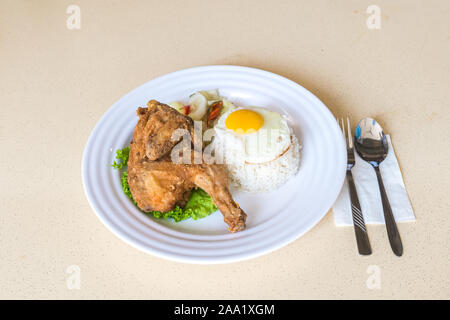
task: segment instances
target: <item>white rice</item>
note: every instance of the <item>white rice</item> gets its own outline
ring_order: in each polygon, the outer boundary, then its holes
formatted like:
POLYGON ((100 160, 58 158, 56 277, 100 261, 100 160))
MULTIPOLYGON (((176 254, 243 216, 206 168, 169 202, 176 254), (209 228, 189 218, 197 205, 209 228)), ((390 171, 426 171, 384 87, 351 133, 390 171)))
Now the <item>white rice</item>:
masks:
POLYGON ((289 178, 297 173, 300 163, 300 151, 301 147, 296 137, 293 133, 291 136, 291 144, 286 152, 274 160, 258 164, 251 164, 240 161, 235 156, 234 152, 227 152, 224 150, 218 150, 219 145, 217 143, 215 152, 223 155, 224 162, 231 184, 237 189, 248 192, 267 192, 276 189, 285 183, 289 178))

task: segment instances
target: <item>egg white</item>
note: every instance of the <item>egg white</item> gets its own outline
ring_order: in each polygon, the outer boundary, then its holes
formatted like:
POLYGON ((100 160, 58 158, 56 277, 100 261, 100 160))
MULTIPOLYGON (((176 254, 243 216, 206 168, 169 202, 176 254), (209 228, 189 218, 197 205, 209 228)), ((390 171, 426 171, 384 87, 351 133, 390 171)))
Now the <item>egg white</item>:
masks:
POLYGON ((252 163, 262 163, 274 160, 283 154, 289 147, 291 143, 291 133, 288 125, 282 114, 259 107, 242 107, 224 113, 219 119, 214 128, 215 132, 215 143, 223 144, 221 148, 227 154, 221 155, 226 162, 252 163), (257 113, 263 117, 264 123, 260 129, 255 132, 244 134, 240 134, 226 127, 225 122, 228 116, 233 112, 242 109, 251 110, 257 113))

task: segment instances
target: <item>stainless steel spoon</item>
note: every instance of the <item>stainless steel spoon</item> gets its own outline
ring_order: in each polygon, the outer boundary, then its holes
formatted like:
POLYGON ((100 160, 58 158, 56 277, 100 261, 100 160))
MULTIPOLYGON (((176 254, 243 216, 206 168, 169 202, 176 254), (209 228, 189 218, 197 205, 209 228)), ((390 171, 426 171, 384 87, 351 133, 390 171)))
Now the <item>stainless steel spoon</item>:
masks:
POLYGON ((397 256, 401 256, 403 253, 403 248, 401 240, 392 211, 383 183, 379 167, 380 163, 385 160, 388 152, 388 146, 387 139, 380 125, 373 118, 363 118, 355 129, 355 147, 360 157, 371 164, 375 170, 377 176, 382 202, 386 227, 390 244, 393 251, 397 256))

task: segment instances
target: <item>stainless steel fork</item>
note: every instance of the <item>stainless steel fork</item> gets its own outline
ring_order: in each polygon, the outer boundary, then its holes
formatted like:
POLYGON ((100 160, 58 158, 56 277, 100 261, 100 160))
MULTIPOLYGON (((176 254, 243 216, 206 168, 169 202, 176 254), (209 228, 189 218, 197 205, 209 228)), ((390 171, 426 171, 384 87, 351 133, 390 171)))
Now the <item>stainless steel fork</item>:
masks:
POLYGON ((357 242, 358 250, 361 255, 370 255, 372 252, 368 237, 366 228, 354 182, 351 170, 355 163, 354 144, 353 135, 351 130, 349 117, 346 117, 347 130, 346 130, 343 117, 340 119, 340 123, 344 138, 346 140, 347 148, 347 170, 346 175, 348 183, 351 203, 351 206, 354 228, 357 242))

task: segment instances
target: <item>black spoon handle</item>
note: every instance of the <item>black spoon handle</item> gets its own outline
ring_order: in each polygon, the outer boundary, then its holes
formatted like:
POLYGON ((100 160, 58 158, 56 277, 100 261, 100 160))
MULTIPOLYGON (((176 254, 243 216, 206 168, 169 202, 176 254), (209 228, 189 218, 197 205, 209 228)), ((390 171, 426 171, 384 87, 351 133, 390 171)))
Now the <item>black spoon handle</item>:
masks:
POLYGON ((393 251, 397 256, 402 256, 403 252, 403 248, 401 240, 391 208, 384 186, 381 175, 380 171, 379 166, 374 166, 376 173, 378 181, 382 202, 387 232, 390 244, 393 251))

